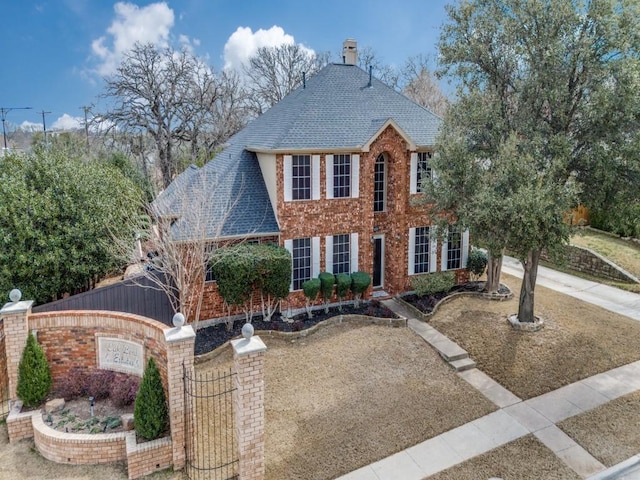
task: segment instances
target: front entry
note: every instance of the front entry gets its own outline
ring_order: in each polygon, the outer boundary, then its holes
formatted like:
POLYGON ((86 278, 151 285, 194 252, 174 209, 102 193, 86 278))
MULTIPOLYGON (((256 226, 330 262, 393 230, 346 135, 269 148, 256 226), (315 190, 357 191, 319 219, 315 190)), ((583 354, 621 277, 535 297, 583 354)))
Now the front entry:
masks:
POLYGON ((384 236, 374 236, 373 238, 374 242, 373 247, 374 247, 373 256, 373 288, 383 288, 384 272, 384 236))

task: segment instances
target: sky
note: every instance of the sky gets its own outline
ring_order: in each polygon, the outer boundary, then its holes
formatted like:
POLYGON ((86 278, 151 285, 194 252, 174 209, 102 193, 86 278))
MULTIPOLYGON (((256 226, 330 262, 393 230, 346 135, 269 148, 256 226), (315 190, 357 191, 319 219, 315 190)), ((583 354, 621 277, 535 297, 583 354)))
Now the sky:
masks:
POLYGON ((99 0, 4 1, 1 9, 3 46, 0 73, 0 108, 4 109, 8 133, 19 125, 41 130, 44 113, 47 130, 81 127, 84 117, 83 107, 90 106, 97 112, 106 105, 98 96, 104 91, 104 78, 114 73, 124 53, 138 41, 177 48, 186 47, 196 55, 205 59, 217 71, 226 68, 238 68, 260 47, 295 42, 317 52, 331 52, 337 59, 344 40, 350 37, 358 41, 358 47, 371 47, 383 63, 401 67, 408 57, 420 54, 435 57, 440 28, 446 19, 445 0, 190 0, 154 2, 132 0, 119 2, 99 0))

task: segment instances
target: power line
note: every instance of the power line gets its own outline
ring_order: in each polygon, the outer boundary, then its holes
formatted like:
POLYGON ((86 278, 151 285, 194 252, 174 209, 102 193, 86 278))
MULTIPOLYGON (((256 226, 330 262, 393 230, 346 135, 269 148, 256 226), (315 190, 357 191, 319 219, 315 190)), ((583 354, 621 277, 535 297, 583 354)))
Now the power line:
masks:
POLYGON ((3 135, 4 143, 4 150, 7 150, 7 141, 5 125, 6 116, 10 111, 15 110, 21 110, 32 109, 32 107, 0 107, 0 113, 2 124, 3 135))

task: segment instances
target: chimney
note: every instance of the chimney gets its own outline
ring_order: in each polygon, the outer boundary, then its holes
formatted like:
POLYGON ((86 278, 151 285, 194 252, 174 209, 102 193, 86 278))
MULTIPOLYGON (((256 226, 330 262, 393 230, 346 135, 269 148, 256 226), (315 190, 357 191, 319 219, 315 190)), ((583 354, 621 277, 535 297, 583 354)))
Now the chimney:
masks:
POLYGON ((343 63, 350 65, 357 65, 357 44, 356 40, 352 39, 346 39, 343 43, 343 63))

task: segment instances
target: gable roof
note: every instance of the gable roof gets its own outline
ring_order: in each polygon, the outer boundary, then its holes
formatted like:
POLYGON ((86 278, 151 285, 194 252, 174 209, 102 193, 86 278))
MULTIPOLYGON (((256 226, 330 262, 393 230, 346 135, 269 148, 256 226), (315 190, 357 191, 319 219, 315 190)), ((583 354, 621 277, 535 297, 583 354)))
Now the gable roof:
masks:
POLYGON ((157 215, 176 219, 172 225, 172 237, 177 241, 196 239, 278 234, 279 228, 255 152, 338 151, 367 151, 370 144, 389 124, 398 131, 411 148, 433 147, 441 119, 373 77, 369 86, 369 74, 355 65, 332 64, 325 67, 278 103, 250 123, 228 141, 226 148, 202 168, 191 166, 175 179, 158 197, 153 205, 157 215))

